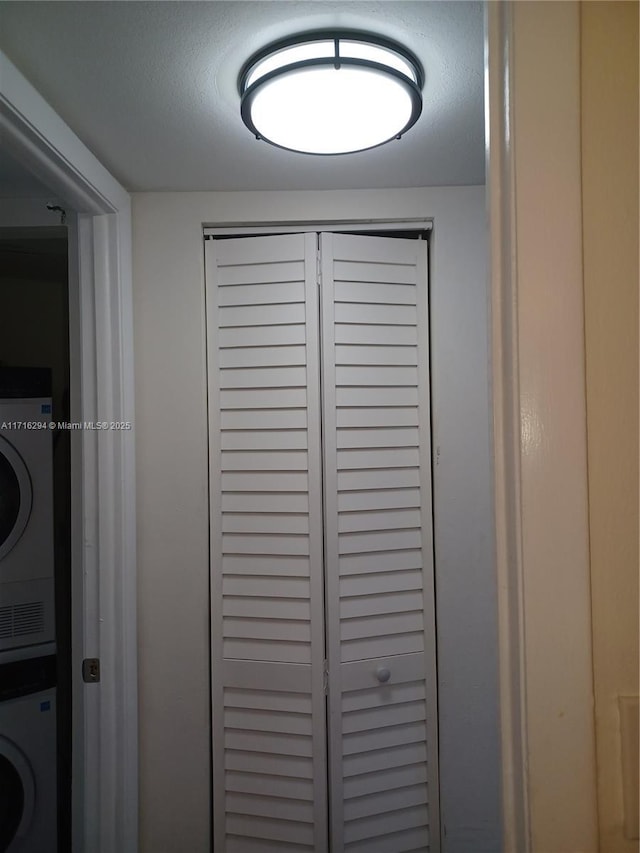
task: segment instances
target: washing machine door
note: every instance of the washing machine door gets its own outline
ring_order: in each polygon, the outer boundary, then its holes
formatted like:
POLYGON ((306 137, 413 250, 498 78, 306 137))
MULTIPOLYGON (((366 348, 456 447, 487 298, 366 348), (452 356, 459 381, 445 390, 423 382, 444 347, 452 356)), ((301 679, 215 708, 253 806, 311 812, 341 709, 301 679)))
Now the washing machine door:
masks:
POLYGON ((18 542, 28 522, 32 505, 32 490, 31 481, 28 470, 20 454, 8 440, 0 436, 0 561, 4 558, 18 542))
POLYGON ((0 798, 0 853, 7 853, 16 838, 26 835, 32 820, 35 800, 35 785, 33 773, 27 759, 19 748, 5 737, 0 736, 0 790, 3 794, 0 798))

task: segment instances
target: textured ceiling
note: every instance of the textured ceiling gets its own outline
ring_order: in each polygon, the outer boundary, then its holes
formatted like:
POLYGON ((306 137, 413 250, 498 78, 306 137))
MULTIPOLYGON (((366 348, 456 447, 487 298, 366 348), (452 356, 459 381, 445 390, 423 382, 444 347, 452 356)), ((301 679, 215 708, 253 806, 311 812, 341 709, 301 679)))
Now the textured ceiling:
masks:
POLYGON ((0 48, 120 182, 130 191, 366 188, 482 184, 484 180, 483 37, 482 4, 478 2, 366 1, 269 0, 121 2, 18 2, 0 1, 0 48), (254 139, 240 120, 236 77, 250 54, 274 40, 299 31, 334 26, 366 30, 400 41, 418 55, 425 69, 424 108, 418 123, 402 139, 372 151, 334 157, 316 157, 278 150, 254 139))

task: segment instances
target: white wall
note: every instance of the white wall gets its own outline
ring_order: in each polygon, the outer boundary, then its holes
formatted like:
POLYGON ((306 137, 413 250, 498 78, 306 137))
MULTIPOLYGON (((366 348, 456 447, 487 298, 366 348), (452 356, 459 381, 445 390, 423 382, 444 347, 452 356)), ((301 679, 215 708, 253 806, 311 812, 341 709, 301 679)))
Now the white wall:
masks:
POLYGON ((435 489, 436 580, 440 721, 441 797, 445 853, 496 853, 500 846, 497 663, 487 340, 486 230, 483 187, 400 190, 303 192, 138 194, 133 198, 138 521, 140 724, 140 825, 142 853, 204 853, 209 850, 209 713, 207 452, 203 250, 202 224, 213 224, 417 217, 434 219, 431 298, 435 489))

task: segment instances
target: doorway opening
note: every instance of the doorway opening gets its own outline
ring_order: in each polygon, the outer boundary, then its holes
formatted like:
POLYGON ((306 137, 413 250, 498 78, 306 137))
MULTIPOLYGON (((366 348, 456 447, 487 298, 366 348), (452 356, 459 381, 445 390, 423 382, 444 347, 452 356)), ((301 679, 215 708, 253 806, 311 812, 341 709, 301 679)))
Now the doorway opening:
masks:
MULTIPOLYGON (((51 399, 42 417, 47 430, 27 430, 28 424, 15 423, 15 429, 26 431, 21 440, 33 454, 34 469, 28 473, 34 489, 28 525, 41 525, 32 533, 40 539, 42 562, 37 572, 27 550, 13 554, 14 572, 20 573, 20 560, 24 563, 24 577, 34 574, 48 575, 47 566, 51 566, 53 612, 50 628, 41 637, 34 622, 29 633, 24 625, 19 630, 21 636, 5 637, 1 663, 25 670, 23 678, 32 678, 38 660, 52 673, 53 691, 49 714, 55 715, 54 726, 41 714, 42 732, 36 726, 30 735, 37 741, 46 729, 48 740, 39 746, 56 769, 57 785, 51 786, 39 772, 34 773, 40 790, 31 832, 48 844, 57 833, 58 850, 71 849, 72 701, 71 629, 72 623, 71 588, 71 452, 69 431, 50 428, 50 422, 56 424, 70 421, 69 291, 67 227, 63 226, 35 227, 4 227, 0 229, 0 341, 0 373, 9 383, 2 390, 5 411, 19 411, 19 398, 36 396, 51 399), (45 377, 41 388, 31 388, 28 377, 45 377), (47 827, 42 812, 42 796, 48 800, 45 810, 53 823, 47 827), (24 391, 19 391, 14 382, 18 376, 24 376, 24 391), (37 458, 36 451, 45 455, 37 458)), ((7 442, 18 441, 10 421, 0 430, 7 442)), ((14 670, 16 695, 27 688, 19 688, 21 674, 14 670)))

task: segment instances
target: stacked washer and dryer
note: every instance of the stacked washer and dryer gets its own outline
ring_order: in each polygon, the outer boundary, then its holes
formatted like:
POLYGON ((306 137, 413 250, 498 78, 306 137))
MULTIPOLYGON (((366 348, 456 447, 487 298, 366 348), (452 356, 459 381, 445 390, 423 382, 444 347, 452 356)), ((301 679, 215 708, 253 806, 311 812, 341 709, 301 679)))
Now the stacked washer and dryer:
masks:
POLYGON ((52 418, 51 377, 49 369, 0 367, 0 853, 57 853, 57 758, 55 605, 54 592, 53 470, 52 431, 47 427, 52 418))

